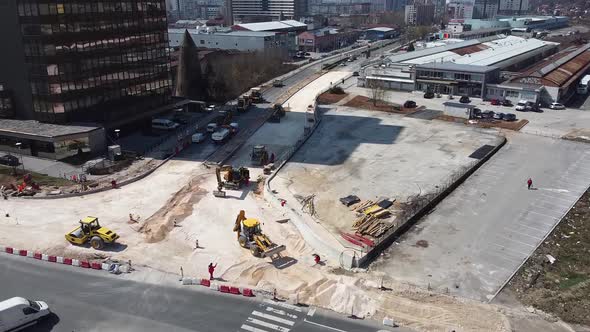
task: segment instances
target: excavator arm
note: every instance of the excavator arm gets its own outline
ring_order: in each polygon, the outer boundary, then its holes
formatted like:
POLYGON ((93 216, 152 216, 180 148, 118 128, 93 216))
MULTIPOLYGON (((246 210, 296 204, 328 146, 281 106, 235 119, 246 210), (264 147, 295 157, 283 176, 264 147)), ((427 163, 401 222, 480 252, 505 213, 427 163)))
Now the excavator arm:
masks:
POLYGON ((240 211, 236 218, 235 224, 233 230, 235 232, 237 232, 238 239, 241 233, 241 225, 242 221, 246 220, 245 213, 245 211, 244 210, 240 210, 240 211))

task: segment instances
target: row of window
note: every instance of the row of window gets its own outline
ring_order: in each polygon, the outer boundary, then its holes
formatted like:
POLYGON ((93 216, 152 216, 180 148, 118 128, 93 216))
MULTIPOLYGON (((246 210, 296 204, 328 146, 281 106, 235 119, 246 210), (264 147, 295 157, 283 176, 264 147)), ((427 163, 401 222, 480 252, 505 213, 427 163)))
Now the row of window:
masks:
POLYGON ((154 82, 131 86, 131 87, 124 89, 111 90, 110 93, 106 93, 103 95, 92 95, 78 98, 78 99, 61 102, 54 102, 46 101, 41 98, 34 98, 33 107, 35 112, 46 113, 60 113, 69 112, 91 107, 95 105, 109 101, 117 100, 125 96, 140 96, 161 95, 165 95, 169 93, 171 84, 170 80, 164 80, 165 84, 162 84, 158 89, 154 83, 154 82))
POLYGON ((417 78, 428 78, 441 79, 463 81, 468 81, 483 82, 483 75, 474 74, 458 73, 445 72, 441 71, 429 70, 417 70, 417 78))
POLYGON ((155 12, 165 10, 165 6, 163 1, 125 2, 97 2, 75 3, 39 3, 36 0, 32 2, 22 2, 18 4, 18 12, 19 16, 40 16, 51 15, 74 14, 99 13, 132 12, 155 12))
POLYGON ((113 31, 120 35, 124 33, 123 29, 136 28, 133 30, 139 30, 144 31, 151 27, 154 28, 160 28, 165 25, 166 18, 162 17, 155 18, 148 18, 140 20, 129 20, 117 22, 108 21, 92 22, 74 22, 66 24, 29 24, 25 23, 21 24, 21 31, 24 36, 29 36, 50 35, 67 33, 90 32, 113 31))
POLYGON ((64 55, 72 53, 91 52, 108 49, 115 50, 131 50, 136 49, 141 51, 147 47, 154 49, 166 50, 168 43, 161 34, 150 34, 152 35, 135 36, 124 38, 118 38, 106 40, 101 40, 89 42, 79 42, 67 45, 62 45, 46 44, 39 42, 30 41, 25 43, 23 47, 25 56, 45 56, 64 55))

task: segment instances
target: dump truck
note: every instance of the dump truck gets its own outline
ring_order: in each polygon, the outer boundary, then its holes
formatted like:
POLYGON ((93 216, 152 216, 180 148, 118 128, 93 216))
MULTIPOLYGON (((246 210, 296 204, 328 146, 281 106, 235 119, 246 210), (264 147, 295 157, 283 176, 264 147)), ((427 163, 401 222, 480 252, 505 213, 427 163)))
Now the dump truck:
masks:
POLYGON ((244 112, 248 110, 251 106, 252 105, 252 101, 249 95, 243 95, 238 98, 237 106, 237 110, 240 112, 244 112))
POLYGON ((253 165, 262 166, 266 165, 267 164, 269 159, 269 155, 264 145, 257 145, 253 147, 251 154, 251 161, 253 165))
POLYGON ((98 218, 89 216, 79 221, 80 225, 65 235, 66 240, 71 243, 77 245, 82 245, 88 242, 90 242, 91 247, 98 250, 104 248, 105 243, 108 244, 112 244, 119 238, 118 234, 106 227, 101 226, 98 221, 98 218))
POLYGON ((260 103, 264 102, 262 91, 260 87, 253 87, 255 88, 251 88, 249 96, 253 104, 254 103, 260 103))
POLYGON ((217 197, 226 197, 226 192, 222 189, 236 190, 240 189, 243 185, 247 185, 249 183, 250 177, 249 169, 245 167, 234 168, 230 165, 225 165, 223 166, 218 166, 216 169, 217 187, 217 191, 213 191, 213 195, 217 197))
POLYGON ((272 242, 269 237, 264 234, 261 229, 259 220, 251 218, 246 218, 244 210, 241 210, 236 218, 236 219, 233 231, 237 233, 237 239, 240 246, 244 248, 249 249, 253 256, 258 257, 270 257, 271 259, 275 257, 280 257, 280 253, 286 249, 285 245, 278 245, 272 242))
POLYGON ((272 107, 272 113, 268 120, 270 122, 272 122, 276 123, 280 122, 280 119, 286 115, 286 111, 285 110, 281 104, 273 104, 272 107))

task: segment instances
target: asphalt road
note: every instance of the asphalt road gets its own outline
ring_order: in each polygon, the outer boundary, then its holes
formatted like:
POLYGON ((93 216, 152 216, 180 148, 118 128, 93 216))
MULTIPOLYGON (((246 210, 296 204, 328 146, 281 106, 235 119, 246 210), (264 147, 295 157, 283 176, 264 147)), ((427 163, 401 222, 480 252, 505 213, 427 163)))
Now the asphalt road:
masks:
POLYGON ((529 256, 586 190, 590 184, 590 151, 587 144, 526 134, 513 133, 508 138, 508 143, 495 155, 398 241, 370 268, 382 271, 395 279, 453 294, 484 301, 491 299, 502 286, 529 256), (533 190, 527 190, 526 182, 529 177, 533 179, 533 190))
POLYGON ((409 331, 401 328, 384 328, 375 322, 349 318, 311 307, 293 306, 283 302, 231 295, 225 295, 193 286, 169 287, 131 281, 99 271, 88 270, 0 253, 0 300, 16 296, 46 301, 54 315, 25 331, 39 331, 159 331, 198 331, 207 332, 248 331, 260 332, 271 331, 287 332, 354 331, 409 331))

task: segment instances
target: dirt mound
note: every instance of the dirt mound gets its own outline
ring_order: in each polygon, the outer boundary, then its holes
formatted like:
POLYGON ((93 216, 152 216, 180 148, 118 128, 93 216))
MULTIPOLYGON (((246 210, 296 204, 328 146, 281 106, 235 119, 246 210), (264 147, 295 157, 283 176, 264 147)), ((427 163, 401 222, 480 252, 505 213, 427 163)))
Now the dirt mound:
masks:
POLYGON ((198 186, 197 181, 192 180, 189 184, 185 186, 166 202, 166 204, 144 222, 138 231, 145 234, 146 242, 151 243, 159 242, 166 238, 167 234, 174 229, 175 225, 179 225, 185 218, 191 215, 193 211, 193 207, 208 191, 198 186))

